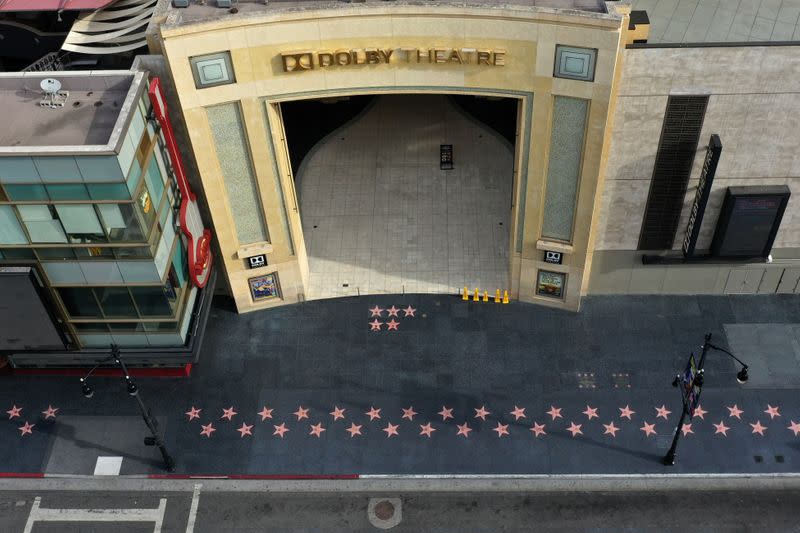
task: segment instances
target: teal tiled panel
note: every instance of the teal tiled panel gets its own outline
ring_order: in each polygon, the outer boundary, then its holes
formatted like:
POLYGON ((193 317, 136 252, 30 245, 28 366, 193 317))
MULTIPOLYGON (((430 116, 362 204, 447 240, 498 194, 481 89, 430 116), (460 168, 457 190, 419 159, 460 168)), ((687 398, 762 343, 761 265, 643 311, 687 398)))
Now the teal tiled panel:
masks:
POLYGON ((110 156, 89 156, 77 157, 76 161, 84 182, 105 182, 124 181, 126 177, 121 170, 117 158, 112 155, 110 156))
POLYGON ((95 261, 93 262, 79 262, 81 268, 88 283, 92 285, 120 284, 124 282, 116 262, 110 261, 95 261))
POLYGON ((120 272, 125 283, 144 283, 149 282, 160 283, 161 279, 153 261, 119 261, 117 264, 120 272))
POLYGON ((0 183, 20 183, 37 182, 41 181, 38 171, 35 166, 31 157, 0 157, 0 183))
POLYGON ((48 157, 34 157, 34 163, 37 168, 42 181, 51 183, 66 182, 82 182, 82 177, 74 157, 70 156, 50 156, 48 157))
POLYGON ((51 283, 55 285, 86 285, 86 279, 79 263, 75 262, 64 261, 62 262, 53 262, 41 263, 51 283))

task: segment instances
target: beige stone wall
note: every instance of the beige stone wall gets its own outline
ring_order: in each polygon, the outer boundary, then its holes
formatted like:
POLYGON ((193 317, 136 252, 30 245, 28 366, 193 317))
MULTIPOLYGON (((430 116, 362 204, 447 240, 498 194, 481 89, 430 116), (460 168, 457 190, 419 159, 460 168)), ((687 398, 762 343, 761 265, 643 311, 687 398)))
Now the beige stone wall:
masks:
POLYGON ((523 98, 521 125, 531 126, 518 143, 515 166, 513 210, 520 204, 520 194, 525 194, 524 228, 512 227, 510 272, 513 297, 577 310, 589 255, 590 229, 596 214, 596 191, 602 176, 606 131, 622 28, 627 28, 627 17, 532 8, 504 9, 354 5, 319 11, 256 15, 245 18, 224 17, 209 23, 160 27, 164 47, 180 98, 229 282, 239 311, 302 300, 307 286, 307 266, 296 195, 284 144, 280 118, 273 103, 325 95, 384 92, 409 93, 437 92, 441 93, 478 92, 523 98), (553 94, 591 99, 572 243, 541 243, 540 234, 553 94), (227 102, 239 102, 244 118, 257 182, 271 241, 243 249, 237 238, 204 107, 227 102), (505 51, 505 66, 398 64, 322 69, 292 73, 282 72, 281 51, 357 49, 366 47, 485 48, 505 51), (594 83, 552 78, 556 43, 599 49, 594 83), (199 90, 195 89, 188 57, 227 50, 231 53, 237 83, 199 90), (279 271, 284 300, 257 305, 250 299, 246 279, 261 272, 245 269, 243 257, 254 249, 266 251, 269 264, 263 271, 279 271), (564 265, 548 267, 568 273, 567 296, 562 302, 535 295, 536 270, 544 266, 542 249, 560 247, 566 252, 564 265), (280 218, 282 203, 286 204, 295 251, 292 255, 280 218), (519 254, 514 246, 517 231, 522 231, 522 249, 519 254), (285 195, 275 186, 280 179, 285 195), (521 192, 521 183, 527 181, 527 188, 521 192))
MULTIPOLYGON (((800 114, 800 47, 795 46, 752 47, 626 49, 612 136, 606 181, 601 200, 600 228, 596 245, 597 250, 636 250, 668 96, 672 94, 710 94, 709 103, 674 245, 677 250, 681 245, 709 137, 714 133, 720 134, 723 149, 698 242, 698 249, 708 248, 726 189, 730 186, 787 184, 794 195, 800 195, 800 133, 797 127, 797 118, 800 114)), ((800 247, 800 211, 792 205, 799 200, 794 196, 790 202, 774 245, 776 249, 800 247)))

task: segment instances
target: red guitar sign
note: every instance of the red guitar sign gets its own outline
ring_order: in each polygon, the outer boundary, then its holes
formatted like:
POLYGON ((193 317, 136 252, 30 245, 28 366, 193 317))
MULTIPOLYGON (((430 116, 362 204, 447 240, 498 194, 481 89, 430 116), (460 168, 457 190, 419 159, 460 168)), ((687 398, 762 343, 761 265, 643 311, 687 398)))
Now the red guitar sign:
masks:
POLYGON ((188 240, 188 266, 191 279, 195 286, 201 288, 205 286, 209 278, 213 259, 210 252, 211 232, 204 227, 195 195, 190 188, 171 124, 167 112, 166 100, 163 95, 158 77, 154 77, 150 83, 148 92, 154 111, 155 116, 163 132, 167 150, 182 198, 179 214, 180 227, 182 232, 188 240))

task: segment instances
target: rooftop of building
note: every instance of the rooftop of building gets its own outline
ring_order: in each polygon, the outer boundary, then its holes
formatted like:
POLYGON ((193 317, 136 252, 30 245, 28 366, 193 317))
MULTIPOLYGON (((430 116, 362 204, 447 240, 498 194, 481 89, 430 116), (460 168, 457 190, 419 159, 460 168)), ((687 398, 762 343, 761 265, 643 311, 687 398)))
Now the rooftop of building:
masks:
POLYGON ((730 43, 778 41, 800 41, 800 0, 632 0, 632 10, 646 10, 650 23, 649 43, 709 43, 726 42, 730 43))
POLYGON ((175 8, 170 1, 171 20, 169 24, 176 25, 213 20, 223 17, 246 17, 265 13, 294 12, 323 9, 340 9, 346 7, 369 5, 375 6, 398 5, 407 5, 421 7, 452 6, 467 7, 465 6, 496 8, 507 7, 522 7, 556 9, 598 14, 607 14, 605 0, 459 0, 455 1, 443 0, 431 0, 423 3, 417 0, 268 0, 235 0, 231 2, 232 8, 219 7, 218 0, 190 0, 187 8, 175 8))
POLYGON ((137 73, 124 71, 86 72, 37 72, 0 74, 0 109, 3 114, 3 126, 0 130, 0 152, 23 152, 27 147, 37 152, 44 148, 64 148, 73 150, 77 147, 102 146, 112 143, 115 131, 125 119, 133 100, 131 89, 137 79, 137 73), (64 99, 63 106, 52 107, 41 105, 46 95, 40 84, 46 78, 57 78, 64 99))

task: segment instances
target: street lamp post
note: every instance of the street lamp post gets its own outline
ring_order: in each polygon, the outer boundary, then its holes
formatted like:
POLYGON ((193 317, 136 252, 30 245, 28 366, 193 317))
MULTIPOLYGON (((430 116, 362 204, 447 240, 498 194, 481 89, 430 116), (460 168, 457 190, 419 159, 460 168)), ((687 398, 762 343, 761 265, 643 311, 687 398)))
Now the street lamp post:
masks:
POLYGON ((690 397, 683 395, 683 406, 681 414, 670 449, 662 459, 664 465, 670 466, 675 464, 676 449, 681 435, 684 422, 687 415, 693 415, 704 381, 704 364, 706 355, 709 349, 713 349, 725 353, 742 365, 742 369, 737 374, 737 380, 740 384, 746 382, 748 378, 748 366, 729 351, 714 345, 710 342, 712 335, 709 333, 705 335, 700 358, 696 373, 690 376, 693 356, 692 354, 687 370, 687 376, 685 377, 678 374, 671 384, 677 388, 682 380, 686 383, 687 388, 691 388, 696 387, 697 392, 690 397))
MULTIPOLYGON (((136 399, 140 413, 151 434, 151 437, 145 437, 144 444, 150 446, 154 445, 158 447, 162 456, 165 469, 170 472, 175 471, 175 464, 174 459, 170 456, 160 435, 157 420, 153 417, 151 412, 145 405, 141 397, 137 386, 130 377, 128 370, 121 358, 119 347, 115 345, 111 345, 111 355, 103 361, 113 360, 116 365, 120 367, 123 372, 127 393, 131 396, 136 399)), ((84 397, 91 398, 95 393, 88 383, 87 380, 98 367, 99 362, 83 377, 80 380, 84 397)))

